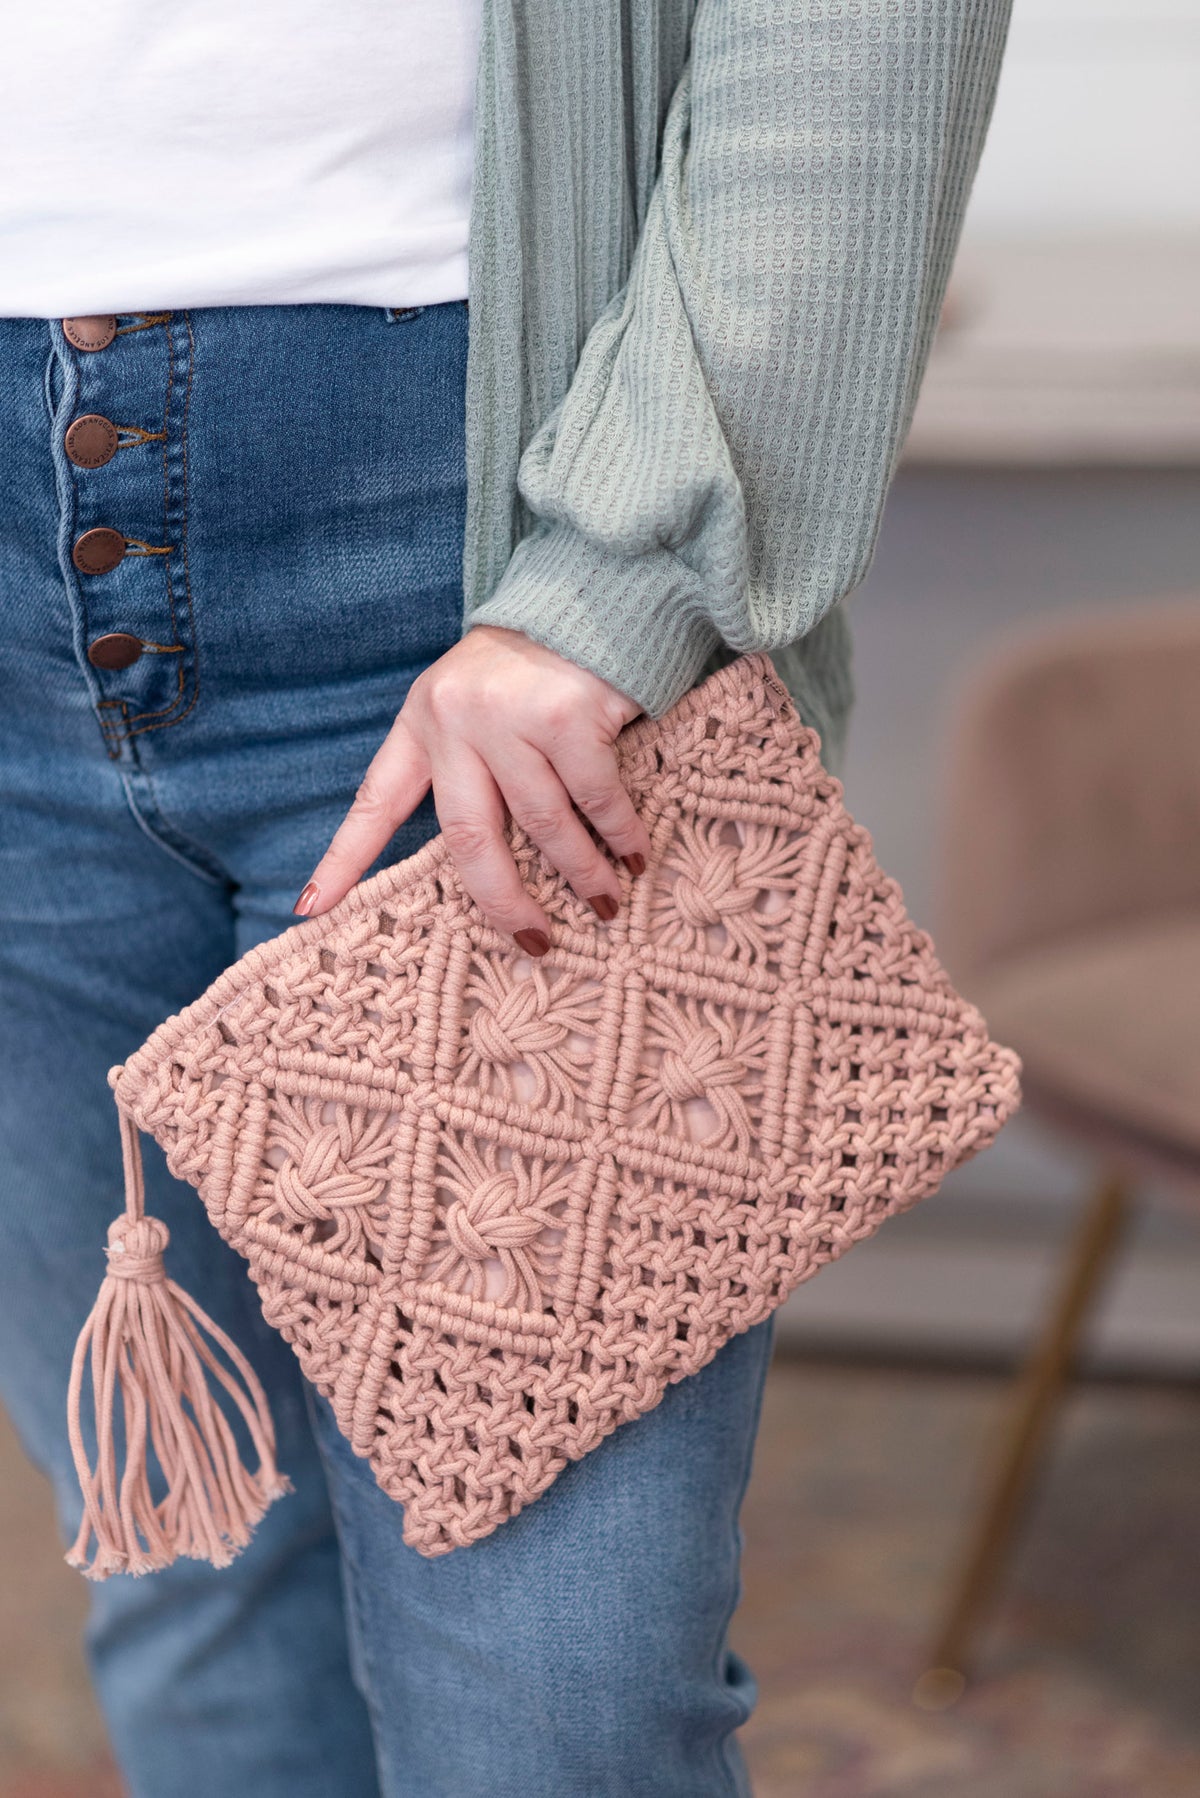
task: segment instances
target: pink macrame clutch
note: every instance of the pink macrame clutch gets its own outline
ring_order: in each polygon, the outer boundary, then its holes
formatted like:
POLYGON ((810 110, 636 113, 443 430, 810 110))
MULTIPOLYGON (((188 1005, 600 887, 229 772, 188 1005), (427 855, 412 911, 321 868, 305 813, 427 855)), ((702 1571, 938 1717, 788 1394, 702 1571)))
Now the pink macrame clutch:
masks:
POLYGON ((843 798, 764 653, 722 667, 657 720, 638 718, 617 739, 622 777, 650 833, 653 855, 610 924, 600 923, 515 825, 508 832, 523 877, 551 918, 551 952, 534 962, 483 920, 440 839, 360 885, 334 909, 249 952, 109 1076, 122 1120, 128 1209, 109 1231, 108 1276, 75 1351, 69 1420, 86 1512, 69 1560, 93 1577, 162 1567, 181 1553, 225 1564, 287 1481, 275 1468, 273 1431, 260 1385, 241 1353, 163 1272, 164 1226, 143 1216, 138 1126, 159 1139, 174 1173, 196 1185, 213 1225, 247 1259, 267 1320, 282 1333, 384 1491, 404 1506, 404 1540, 429 1557, 487 1537, 620 1424, 654 1408, 668 1385, 702 1368, 729 1337, 765 1318, 802 1281, 938 1186, 947 1172, 989 1143, 1019 1102, 1019 1062, 953 987, 843 798), (100 1451, 91 1466, 79 1422, 89 1354, 100 1451), (244 1467, 231 1419, 239 1416, 259 1466, 244 1467), (124 1410, 125 1467, 118 1469, 111 1421, 124 1410), (165 1494, 153 1496, 147 1442, 153 1443, 165 1494))

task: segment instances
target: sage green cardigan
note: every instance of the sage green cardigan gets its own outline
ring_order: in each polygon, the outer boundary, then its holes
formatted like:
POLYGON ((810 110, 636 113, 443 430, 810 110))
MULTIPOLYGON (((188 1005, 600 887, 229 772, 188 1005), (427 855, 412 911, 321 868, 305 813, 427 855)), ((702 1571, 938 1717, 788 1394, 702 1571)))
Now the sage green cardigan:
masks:
POLYGON ((821 732, 826 763, 837 770, 852 693, 844 597, 864 578, 924 367, 993 101, 1011 0, 483 0, 470 239, 464 628, 483 621, 518 629, 608 679, 657 717, 711 668, 749 648, 770 651, 803 716, 821 732))

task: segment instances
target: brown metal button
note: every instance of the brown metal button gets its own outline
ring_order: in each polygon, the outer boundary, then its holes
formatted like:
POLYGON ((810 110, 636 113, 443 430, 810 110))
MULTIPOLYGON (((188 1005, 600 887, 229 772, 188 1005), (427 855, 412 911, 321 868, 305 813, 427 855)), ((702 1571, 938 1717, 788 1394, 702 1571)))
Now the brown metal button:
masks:
POLYGON ((94 352, 108 347, 114 339, 117 331, 117 317, 110 315, 90 315, 62 319, 62 329, 69 343, 79 351, 94 352))
POLYGON ((143 649, 142 641, 130 633, 116 632, 103 635, 92 642, 87 649, 88 660, 96 667, 107 670, 121 670, 130 666, 139 659, 143 649))
POLYGON ((107 463, 116 452, 118 445, 118 432, 116 427, 105 415, 85 414, 74 419, 65 433, 64 446, 69 459, 77 466, 87 469, 97 468, 107 463))
POLYGON ((72 552, 72 559, 77 569, 86 574, 103 574, 117 567, 126 554, 126 539, 122 533, 110 527, 96 527, 81 534, 75 541, 72 552))

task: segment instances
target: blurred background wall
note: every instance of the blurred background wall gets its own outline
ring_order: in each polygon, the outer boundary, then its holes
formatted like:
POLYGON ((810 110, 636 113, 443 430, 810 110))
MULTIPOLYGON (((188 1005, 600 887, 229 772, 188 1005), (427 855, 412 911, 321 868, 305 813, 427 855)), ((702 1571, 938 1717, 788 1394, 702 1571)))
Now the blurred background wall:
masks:
MULTIPOLYGON (((999 97, 932 361, 867 583, 847 602, 855 630, 858 698, 846 767, 847 795, 920 922, 936 932, 942 754, 960 680, 1027 625, 1191 595, 1200 608, 1200 12, 1197 0, 1017 0, 999 97)), ((1089 1169, 1077 1152, 1022 1116, 987 1154, 949 1180, 941 1193, 798 1291, 786 1309, 785 1336, 803 1348, 1006 1361, 1025 1343, 1057 1261, 1057 1245, 1081 1204, 1089 1169)), ((1168 1205, 1145 1206, 1097 1317, 1090 1362, 1108 1372, 1194 1371, 1200 1363, 1200 1231, 1168 1205)))

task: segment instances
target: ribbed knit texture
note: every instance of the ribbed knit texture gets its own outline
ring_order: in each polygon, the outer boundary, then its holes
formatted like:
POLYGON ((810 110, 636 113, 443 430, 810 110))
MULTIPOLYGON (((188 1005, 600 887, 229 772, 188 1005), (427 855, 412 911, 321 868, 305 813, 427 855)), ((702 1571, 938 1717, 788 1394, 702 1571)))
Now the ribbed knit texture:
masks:
POLYGON ((851 696, 850 638, 839 602, 864 578, 929 349, 995 91, 1011 0, 485 0, 476 106, 477 152, 471 223, 467 405, 469 477, 464 620, 518 628, 613 682, 655 716, 735 652, 766 649, 836 770, 851 696))

